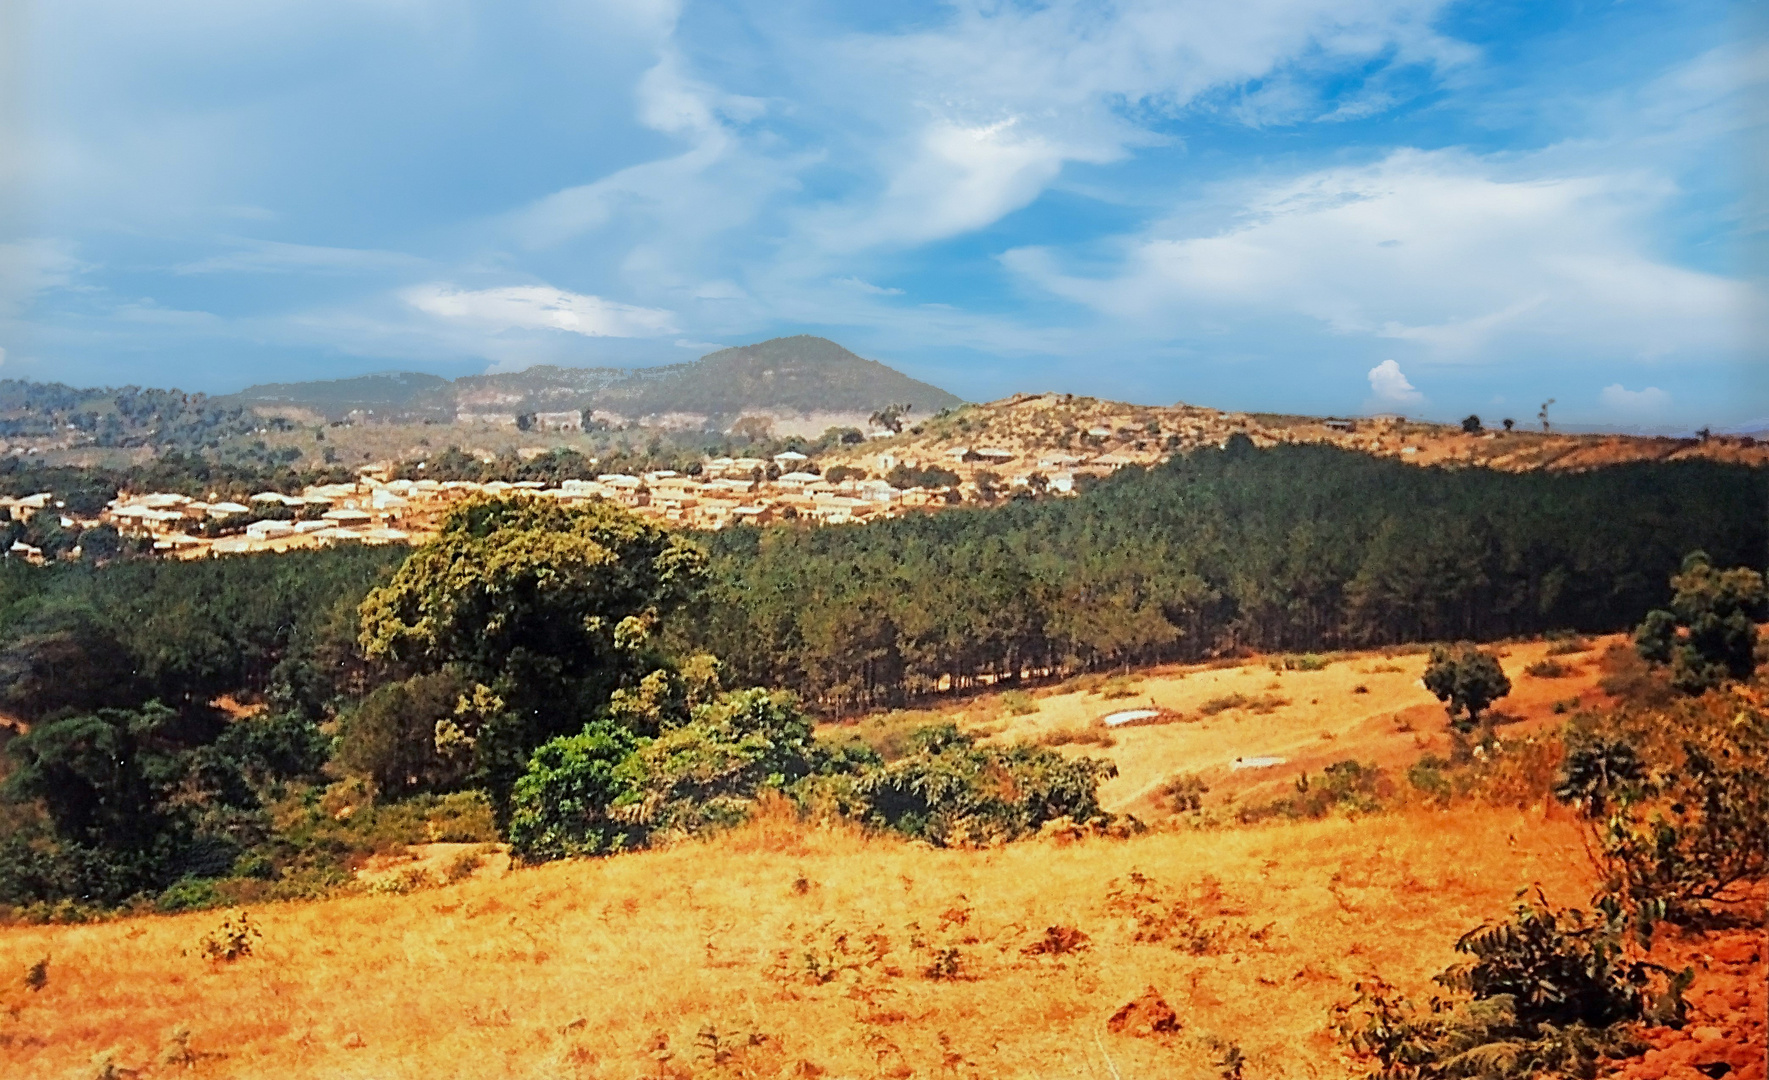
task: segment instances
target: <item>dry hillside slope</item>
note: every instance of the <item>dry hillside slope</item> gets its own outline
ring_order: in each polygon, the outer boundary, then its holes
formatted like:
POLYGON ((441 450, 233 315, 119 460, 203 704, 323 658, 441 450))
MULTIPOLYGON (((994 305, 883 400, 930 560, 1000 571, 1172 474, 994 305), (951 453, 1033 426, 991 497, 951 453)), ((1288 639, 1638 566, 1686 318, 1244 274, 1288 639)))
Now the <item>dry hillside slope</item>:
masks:
POLYGON ((0 1021, 0 1067, 9 1076, 68 1076, 102 1052, 143 1076, 423 1077, 444 1076, 1216 1076, 1230 1043, 1240 1047, 1254 1076, 1335 1075, 1327 1011, 1362 973, 1380 971, 1418 985, 1451 959, 1450 943, 1473 922, 1502 913, 1518 888, 1540 881, 1556 901, 1581 902, 1591 888, 1572 824, 1535 811, 1493 810, 1057 844, 1043 841, 984 851, 936 851, 839 832, 755 823, 731 842, 548 866, 426 892, 264 908, 249 913, 264 935, 252 955, 229 964, 200 959, 195 943, 222 920, 216 912, 78 927, 11 928, 0 939, 0 971, 19 972, 47 956, 47 985, 33 993, 10 977, 0 1021), (1176 1013, 1178 1031, 1144 1038, 1108 1031, 1108 1018, 1151 986, 1176 1013), (1178 914, 1141 942, 1128 901, 1132 873, 1148 876, 1147 892, 1178 914))

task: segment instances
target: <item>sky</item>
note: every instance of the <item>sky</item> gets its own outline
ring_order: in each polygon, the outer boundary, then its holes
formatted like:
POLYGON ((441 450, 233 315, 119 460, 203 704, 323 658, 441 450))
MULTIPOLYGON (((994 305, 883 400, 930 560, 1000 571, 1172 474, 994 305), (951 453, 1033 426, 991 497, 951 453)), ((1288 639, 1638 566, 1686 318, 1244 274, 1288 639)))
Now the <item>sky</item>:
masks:
POLYGON ((1758 4, 1651 0, 1087 0, 855 3, 634 0, 0 0, 0 377, 225 393, 251 384, 412 369, 451 376, 545 364, 633 366, 688 361, 716 348, 797 333, 820 334, 974 401, 1047 390, 1261 411, 1535 420, 1546 400, 1554 423, 1647 431, 1769 428, 1769 23, 1758 4))

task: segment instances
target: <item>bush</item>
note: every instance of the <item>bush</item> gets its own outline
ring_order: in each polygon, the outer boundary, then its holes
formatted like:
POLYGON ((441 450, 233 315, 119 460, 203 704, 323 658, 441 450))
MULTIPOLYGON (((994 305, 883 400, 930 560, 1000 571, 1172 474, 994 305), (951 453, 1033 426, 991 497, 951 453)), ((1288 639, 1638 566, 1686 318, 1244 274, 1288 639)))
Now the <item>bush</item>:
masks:
POLYGON ((1682 996, 1693 977, 1692 969, 1679 973, 1628 956, 1623 924, 1613 915, 1550 908, 1538 891, 1534 901, 1519 903, 1508 921, 1478 927, 1459 938, 1455 950, 1470 959, 1446 969, 1433 980, 1457 996, 1448 1000, 1433 996, 1425 1007, 1414 1004, 1379 977, 1359 981, 1355 1001, 1334 1008, 1333 1024, 1355 1057, 1369 1067, 1368 1076, 1385 1080, 1445 1077, 1523 1078, 1550 1075, 1593 1076, 1597 1060, 1638 1051, 1628 1024, 1641 1020, 1679 1024, 1685 1008, 1682 996))
POLYGON ((1109 731, 1101 727, 1089 726, 1066 726, 1052 729, 1041 734, 1036 741, 1039 745, 1054 747, 1068 745, 1090 745, 1108 748, 1116 745, 1116 739, 1109 731))
POLYGON ((639 845, 644 831, 616 811, 634 800, 636 786, 630 770, 622 768, 639 743, 625 728, 607 723, 594 723, 578 735, 554 739, 537 748, 512 793, 508 837, 515 855, 531 861, 616 852, 639 845))
POLYGON ((1264 715, 1289 704, 1288 699, 1272 694, 1266 694, 1255 697, 1238 692, 1234 692, 1227 695, 1219 696, 1208 700, 1199 707, 1199 711, 1202 715, 1211 716, 1233 709, 1240 709, 1256 714, 1264 715))
POLYGON ((1203 804, 1203 797, 1210 790, 1203 780, 1194 774, 1187 773, 1171 777, 1160 786, 1157 793, 1170 809, 1177 813, 1201 811, 1203 804))
POLYGON ((1029 715, 1039 711, 1039 706, 1036 700, 1027 692, 1015 690, 1001 694, 1001 704, 1008 714, 1015 716, 1029 715))
POLYGON ((716 701, 694 708, 691 721, 639 746, 627 768, 633 784, 634 819, 649 829, 687 835, 709 826, 729 826, 744 821, 758 794, 766 790, 780 791, 812 772, 814 755, 811 724, 791 694, 754 689, 721 695, 716 701))
POLYGON ((1298 671, 1307 672, 1323 670, 1332 662, 1326 657, 1311 653, 1300 655, 1287 655, 1273 660, 1269 666, 1275 671, 1298 671))
POLYGON ((1551 658, 1547 658, 1530 664, 1525 667, 1525 674, 1532 677, 1554 679, 1565 677, 1573 673, 1573 669, 1567 665, 1551 658))
POLYGON ((1447 702, 1450 721, 1460 730, 1471 730, 1478 724, 1480 716, 1492 703, 1508 694, 1512 686, 1495 657, 1470 646, 1464 646, 1453 652, 1437 645, 1432 649, 1423 680, 1425 686, 1438 700, 1447 702))
POLYGON ((1245 824, 1277 817, 1296 819, 1318 819, 1336 811, 1351 813, 1369 813, 1377 811, 1394 792, 1393 784, 1378 766, 1345 759, 1326 766, 1316 780, 1311 781, 1306 771, 1296 780, 1294 794, 1263 804, 1241 807, 1236 816, 1245 824))
POLYGON ((754 689, 724 694, 693 709, 691 719, 650 739, 637 736, 624 726, 607 720, 592 723, 579 735, 553 739, 536 750, 513 792, 509 839, 518 856, 531 860, 612 853, 640 846, 659 835, 688 835, 708 827, 735 825, 745 819, 760 792, 782 790, 807 776, 819 761, 849 763, 851 754, 823 754, 813 745, 811 726, 790 694, 754 689))
POLYGON ((172 913, 203 909, 218 906, 223 902, 215 887, 213 879, 197 878, 184 878, 164 890, 155 901, 155 907, 162 912, 172 913))
POLYGON ((393 797, 440 789, 459 783, 466 774, 466 763, 443 753, 438 746, 438 724, 452 721, 468 687, 466 680, 450 669, 381 685, 343 719, 334 764, 341 774, 371 778, 381 792, 393 797))
POLYGON ((1715 905, 1738 903, 1748 896, 1747 884, 1769 877, 1769 857, 1763 838, 1769 835, 1769 772, 1759 763, 1727 765, 1692 744, 1686 748, 1684 768, 1642 792, 1625 791, 1598 831, 1598 856, 1605 873, 1605 885, 1645 921, 1663 919, 1688 925, 1703 921, 1715 905))
POLYGON ((1769 590, 1761 573, 1745 567, 1724 571, 1715 570, 1705 552, 1695 551, 1684 558, 1682 572, 1670 578, 1674 594, 1670 608, 1651 611, 1634 633, 1637 652, 1650 663, 1670 666, 1672 686, 1686 694, 1699 694, 1731 680, 1747 679, 1756 667, 1757 621, 1769 617, 1769 590))
POLYGON ((872 824, 944 846, 961 846, 1016 839, 1036 833, 1045 822, 1065 817, 1081 825, 1106 818, 1097 801, 1098 783, 1117 772, 1110 762, 1090 758, 1070 759, 1048 749, 1025 744, 981 746, 950 724, 923 729, 918 735, 919 753, 862 774, 855 785, 872 824))

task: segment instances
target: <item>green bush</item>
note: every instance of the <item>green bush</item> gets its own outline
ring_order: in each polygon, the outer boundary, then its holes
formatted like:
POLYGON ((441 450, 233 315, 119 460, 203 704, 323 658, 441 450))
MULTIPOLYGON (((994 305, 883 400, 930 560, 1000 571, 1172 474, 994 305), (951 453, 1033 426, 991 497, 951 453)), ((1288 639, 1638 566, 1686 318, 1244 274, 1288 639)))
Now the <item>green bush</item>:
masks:
POLYGON ((468 762, 438 746, 438 725, 452 721, 470 685, 464 676, 451 668, 384 684, 373 691, 358 707, 343 718, 333 764, 339 774, 371 778, 382 793, 392 798, 445 788, 461 782, 466 776, 468 762))
POLYGON ((1524 673, 1530 677, 1552 679, 1565 677, 1572 674, 1573 668, 1550 657, 1525 666, 1524 673))
POLYGON ((639 746, 627 768, 632 782, 635 819, 652 831, 687 835, 709 826, 727 826, 744 820, 757 794, 764 790, 783 790, 811 772, 815 758, 811 725, 789 693, 753 689, 721 695, 716 701, 694 708, 691 721, 639 746))
POLYGON ((1478 723, 1481 715, 1491 704, 1509 693, 1511 686, 1496 658, 1471 646, 1463 646, 1453 652, 1441 646, 1434 646, 1423 679, 1425 687, 1439 700, 1446 702, 1451 723, 1462 731, 1472 730, 1478 723))
POLYGON ((1455 951, 1469 958, 1441 972, 1434 981, 1456 996, 1449 999, 1433 996, 1425 1006, 1416 1005, 1379 977, 1359 981, 1355 1001, 1334 1008, 1333 1026, 1372 1079, 1479 1077, 1501 1080, 1549 1075, 1591 1076, 1599 1059, 1632 1054, 1640 1049, 1630 1027, 1633 1022, 1680 1023, 1685 1009, 1682 995, 1693 978, 1692 969, 1678 973, 1629 956, 1624 924, 1615 914, 1551 908, 1538 892, 1534 900, 1518 903, 1509 921, 1477 927, 1459 938, 1455 951))
POLYGON ((171 913, 209 908, 221 905, 224 901, 217 891, 213 880, 204 878, 184 878, 162 891, 154 903, 159 911, 171 913))
POLYGON ((1066 817, 1080 824, 1106 818, 1097 801, 1098 782, 1117 773, 1111 762, 1088 758, 1070 759, 1048 749, 1027 744, 982 746, 950 724, 923 729, 917 736, 919 752, 861 775, 855 787, 866 803, 868 819, 875 825, 948 847, 1017 839, 1035 833, 1045 822, 1066 817))
POLYGON ((1757 621, 1769 617, 1769 590, 1761 573, 1745 566, 1725 571, 1716 570, 1705 552, 1694 551, 1683 560, 1682 572, 1670 578, 1674 594, 1669 609, 1652 610, 1634 632, 1638 653, 1651 664, 1670 666, 1672 686, 1686 694, 1699 694, 1731 680, 1747 679, 1756 667, 1757 621))
POLYGON ((835 771, 877 759, 875 754, 820 749, 813 743, 811 726, 790 694, 754 689, 728 693, 693 709, 691 719, 652 738, 637 737, 626 726, 606 720, 590 724, 578 735, 551 740, 536 750, 513 792, 508 838, 518 856, 531 860, 611 853, 644 845, 653 838, 691 834, 706 828, 733 825, 745 819, 758 794, 766 790, 784 791, 822 765, 835 771))
POLYGON ((507 835, 513 850, 521 859, 536 860, 612 853, 642 844, 643 830, 619 814, 619 808, 633 801, 636 786, 629 770, 623 767, 638 745, 638 739, 621 726, 602 722, 589 725, 580 734, 551 740, 535 750, 524 773, 513 789, 507 835))
POLYGON ((1376 812, 1394 793, 1393 783, 1378 766, 1348 759, 1329 764, 1313 781, 1305 771, 1295 782, 1293 794, 1265 803, 1241 807, 1237 811, 1237 818, 1245 824, 1278 817, 1293 819, 1319 819, 1336 811, 1354 814, 1376 812))

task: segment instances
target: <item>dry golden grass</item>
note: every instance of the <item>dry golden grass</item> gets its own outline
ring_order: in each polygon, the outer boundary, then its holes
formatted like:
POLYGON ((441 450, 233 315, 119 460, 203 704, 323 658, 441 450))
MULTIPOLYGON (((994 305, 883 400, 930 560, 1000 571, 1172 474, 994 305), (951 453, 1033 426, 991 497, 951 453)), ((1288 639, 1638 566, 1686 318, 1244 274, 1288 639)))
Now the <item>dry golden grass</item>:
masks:
POLYGON ((263 935, 252 955, 231 964, 204 962, 194 945, 224 913, 0 930, 0 1076, 92 1076, 94 1054, 146 1077, 637 1077, 642 1076, 1217 1077, 1221 1045, 1239 1044, 1251 1078, 1344 1074, 1326 1026, 1327 1010, 1361 973, 1378 971, 1414 990, 1451 959, 1454 937, 1481 919, 1503 914, 1517 888, 1540 881, 1554 901, 1583 903, 1591 888, 1573 824, 1538 812, 1480 809, 1203 832, 1156 832, 1127 840, 1039 841, 982 851, 945 851, 800 824, 778 812, 716 841, 602 860, 563 863, 401 896, 368 896, 250 910, 263 935), (1107 897, 1134 872, 1148 876, 1181 935, 1139 942, 1133 921, 1107 897), (1151 985, 1179 1013, 1180 1033, 1151 1039, 1107 1032, 1106 1018, 1151 985), (1039 940, 1077 941, 1048 928, 1072 927, 1088 938, 1083 947, 1054 956, 1025 951, 1039 940), (26 970, 49 957, 43 989, 25 987, 26 970))
MULTIPOLYGON (((1192 773, 1210 786, 1207 806, 1218 806, 1231 799, 1262 799, 1285 793, 1303 772, 1315 774, 1332 762, 1352 758, 1402 772, 1424 753, 1450 753, 1444 708, 1420 683, 1429 656, 1419 652, 1392 657, 1370 654, 1336 659, 1320 670, 1274 672, 1266 661, 1256 659, 1234 666, 1212 664, 1145 673, 1131 698, 1109 698, 1083 691, 1042 694, 1035 714, 1012 716, 985 700, 954 705, 940 714, 924 714, 917 722, 951 719, 996 741, 1036 741, 1069 747, 1065 752, 1112 758, 1120 774, 1101 786, 1101 801, 1108 809, 1155 821, 1167 815, 1158 791, 1173 776, 1192 773), (1076 740, 1072 734, 1117 711, 1143 707, 1166 709, 1185 721, 1112 729, 1115 745, 1108 750, 1076 740), (1236 758, 1285 757, 1282 767, 1234 771, 1236 758), (1239 699, 1248 707, 1217 708, 1239 699), (987 717, 987 726, 970 721, 987 717)), ((1555 703, 1579 696, 1593 705, 1600 701, 1596 664, 1562 656, 1566 677, 1547 680, 1525 676, 1525 668, 1547 658, 1552 642, 1530 642, 1500 647, 1501 664, 1514 685, 1511 694, 1496 706, 1510 722, 1499 730, 1508 739, 1566 719, 1553 711, 1555 703)), ((1620 637, 1592 639, 1594 656, 1620 637)))

